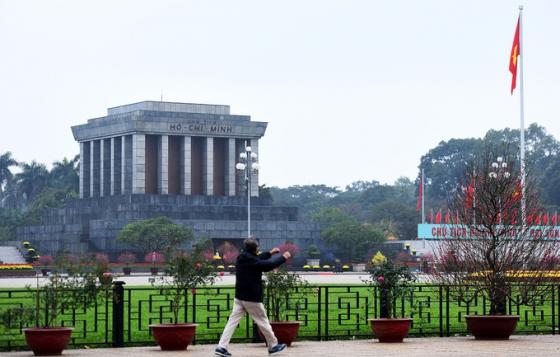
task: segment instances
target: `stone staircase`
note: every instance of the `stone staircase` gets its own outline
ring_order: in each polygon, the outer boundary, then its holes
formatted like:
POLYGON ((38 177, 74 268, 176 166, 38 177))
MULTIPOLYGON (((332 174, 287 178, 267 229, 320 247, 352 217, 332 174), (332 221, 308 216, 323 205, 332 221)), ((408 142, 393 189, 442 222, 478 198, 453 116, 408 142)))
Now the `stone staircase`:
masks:
POLYGON ((26 262, 23 256, 17 248, 12 246, 0 246, 0 262, 4 263, 5 264, 22 264, 26 263, 26 262))

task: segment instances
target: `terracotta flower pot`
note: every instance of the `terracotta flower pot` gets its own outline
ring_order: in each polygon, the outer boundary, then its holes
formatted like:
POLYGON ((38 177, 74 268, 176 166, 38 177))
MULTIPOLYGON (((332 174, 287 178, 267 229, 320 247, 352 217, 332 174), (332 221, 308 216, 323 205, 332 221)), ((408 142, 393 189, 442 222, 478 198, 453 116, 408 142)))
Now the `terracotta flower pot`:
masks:
POLYGON ((55 355, 61 355, 63 350, 65 349, 69 342, 73 328, 63 327, 56 328, 27 328, 23 329, 25 335, 26 341, 28 345, 36 356, 55 355))
POLYGON ((407 336, 411 325, 412 319, 408 318, 382 318, 378 319, 370 319, 370 324, 373 334, 379 341, 385 343, 402 342, 405 336, 407 336))
POLYGON ((465 316, 467 325, 467 329, 472 333, 476 340, 507 340, 515 330, 518 321, 520 317, 517 315, 469 315, 465 316))
POLYGON ((153 337, 162 350, 185 350, 191 344, 194 339, 197 324, 187 323, 181 323, 177 324, 162 324, 150 325, 153 337))
MULTIPOLYGON (((291 346, 292 343, 296 338, 300 325, 300 321, 271 321, 270 323, 273 331, 279 343, 283 343, 287 345, 287 346, 291 346)), ((263 335, 259 329, 259 334, 262 340, 266 341, 263 335)))

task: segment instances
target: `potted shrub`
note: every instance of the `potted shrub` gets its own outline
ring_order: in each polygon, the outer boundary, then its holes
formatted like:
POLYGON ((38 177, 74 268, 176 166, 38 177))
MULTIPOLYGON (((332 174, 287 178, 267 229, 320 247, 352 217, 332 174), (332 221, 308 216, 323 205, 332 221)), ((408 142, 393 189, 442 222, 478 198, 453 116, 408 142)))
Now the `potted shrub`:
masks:
POLYGON ((27 343, 35 355, 60 355, 69 342, 73 328, 62 326, 60 316, 63 311, 75 309, 86 309, 95 303, 98 292, 103 290, 96 283, 96 273, 87 267, 88 264, 76 264, 61 256, 55 261, 55 265, 42 287, 27 287, 29 293, 33 295, 36 305, 32 307, 26 306, 5 310, 0 317, 3 322, 12 326, 36 326, 23 329, 27 343))
POLYGON ((320 263, 320 257, 321 253, 318 247, 314 244, 309 244, 306 249, 306 253, 308 257, 306 261, 306 265, 311 266, 319 265, 320 263))
POLYGON ((147 263, 151 263, 150 271, 151 275, 157 275, 159 271, 158 266, 164 263, 165 263, 165 258, 163 254, 153 251, 155 252, 148 253, 145 257, 144 261, 147 263))
POLYGON ((407 267, 399 267, 394 265, 392 261, 385 259, 386 260, 373 265, 369 271, 370 277, 365 283, 378 289, 379 293, 380 318, 369 320, 374 336, 381 342, 402 342, 407 335, 411 325, 412 319, 408 318, 395 318, 393 303, 412 289, 415 278, 413 274, 409 271, 407 267))
POLYGON ((489 310, 482 311, 482 315, 469 315, 465 317, 468 329, 476 339, 508 339, 515 329, 519 316, 511 314, 508 308, 531 304, 551 287, 546 284, 548 272, 554 268, 554 263, 546 258, 558 252, 558 239, 547 239, 543 227, 534 227, 534 218, 541 214, 538 191, 535 180, 528 175, 523 190, 521 172, 515 168, 516 156, 507 154, 496 157, 492 148, 485 148, 466 171, 464 181, 454 193, 449 205, 451 211, 456 212, 460 224, 455 230, 455 239, 444 239, 434 253, 434 275, 438 282, 448 284, 452 295, 467 305, 473 304, 476 299, 485 298, 489 310))
POLYGON ((50 267, 54 264, 54 259, 52 256, 48 255, 43 255, 39 257, 35 263, 39 268, 43 276, 47 276, 50 271, 50 267))
POLYGON ((117 259, 119 263, 124 264, 123 271, 124 275, 128 276, 132 273, 131 272, 130 264, 132 264, 136 262, 136 255, 133 253, 128 252, 124 252, 119 255, 117 259))
POLYGON ((293 273, 282 270, 278 270, 266 273, 265 292, 264 301, 267 307, 271 326, 279 343, 283 343, 290 346, 295 339, 299 329, 300 321, 288 321, 287 311, 298 311, 303 309, 304 298, 309 291, 308 283, 300 277, 297 273, 293 273))
POLYGON ((235 264, 236 261, 239 254, 239 250, 232 244, 228 242, 224 243, 218 247, 218 253, 221 254, 222 259, 224 264, 222 265, 230 265, 235 264))
MULTIPOLYGON (((297 245, 292 242, 288 240, 286 242, 278 246, 281 255, 285 252, 289 252, 290 253, 292 257, 294 257, 299 254, 300 250, 300 249, 297 245)), ((291 270, 294 259, 291 259, 286 262, 284 266, 288 269, 291 270)))
POLYGON ((112 275, 106 273, 109 273, 109 258, 107 254, 103 253, 95 253, 93 257, 94 265, 94 270, 96 275, 101 283, 103 284, 107 283, 107 279, 112 279, 112 275))
POLYGON ((152 332, 154 338, 162 350, 185 350, 193 341, 197 324, 192 323, 179 322, 179 316, 181 307, 185 306, 189 292, 194 295, 197 286, 212 284, 215 278, 215 274, 210 266, 204 263, 203 257, 196 252, 190 254, 180 251, 171 256, 167 261, 164 275, 160 277, 153 284, 157 285, 169 300, 173 321, 169 324, 154 324, 150 325, 152 332))

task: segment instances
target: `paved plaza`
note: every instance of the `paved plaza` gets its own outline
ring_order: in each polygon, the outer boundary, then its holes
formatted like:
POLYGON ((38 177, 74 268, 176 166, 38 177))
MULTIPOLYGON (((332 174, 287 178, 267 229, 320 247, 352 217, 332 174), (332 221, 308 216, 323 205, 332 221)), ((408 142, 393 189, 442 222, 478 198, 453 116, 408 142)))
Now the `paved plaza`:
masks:
MULTIPOLYGON (((350 357, 393 356, 487 356, 534 356, 545 357, 560 356, 560 336, 550 335, 513 336, 510 341, 475 341, 472 337, 430 338, 414 338, 406 339, 404 343, 392 344, 383 344, 370 340, 315 342, 307 341, 295 342, 293 346, 278 356, 287 357, 314 357, 339 356, 350 357)), ((156 347, 138 347, 126 348, 66 350, 63 355, 69 357, 89 357, 93 356, 116 357, 146 357, 150 356, 169 357, 206 357, 213 356, 214 345, 195 345, 189 347, 187 351, 171 352, 162 352, 156 347)), ((229 349, 234 357, 251 357, 268 356, 266 349, 263 344, 232 344, 229 349)), ((7 352, 0 355, 14 357, 32 356, 32 352, 7 352)))

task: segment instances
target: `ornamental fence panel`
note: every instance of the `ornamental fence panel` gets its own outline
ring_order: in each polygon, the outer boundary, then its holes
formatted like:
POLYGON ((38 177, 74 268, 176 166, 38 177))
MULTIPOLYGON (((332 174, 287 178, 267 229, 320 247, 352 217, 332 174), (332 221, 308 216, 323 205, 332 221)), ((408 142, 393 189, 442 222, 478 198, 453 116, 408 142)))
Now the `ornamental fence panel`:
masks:
MULTIPOLYGON (((65 309, 59 317, 58 325, 74 326, 70 345, 75 347, 92 346, 117 346, 154 345, 148 325, 172 322, 172 312, 169 298, 162 289, 151 287, 126 287, 116 281, 112 293, 100 297, 94 306, 88 309, 65 309)), ((379 316, 379 289, 360 285, 329 285, 325 286, 312 286, 302 299, 296 302, 293 295, 285 295, 287 309, 280 318, 287 320, 296 320, 301 322, 298 340, 322 340, 372 338, 368 320, 379 316)), ((409 317, 413 320, 409 337, 466 335, 465 314, 486 314, 489 310, 489 302, 482 296, 473 296, 468 303, 460 302, 448 285, 419 284, 410 293, 394 301, 394 315, 398 317, 409 317)), ((194 289, 189 292, 179 311, 180 320, 197 323, 196 343, 217 343, 233 306, 235 288, 212 286, 194 289)), ((520 315, 516 334, 557 334, 560 317, 560 285, 550 284, 545 292, 536 297, 535 302, 528 306, 518 305, 518 295, 508 302, 508 313, 520 315)), ((22 329, 26 326, 8 320, 0 322, 0 351, 27 349, 22 329)), ((0 312, 19 307, 37 307, 35 292, 23 289, 0 289, 0 312)), ((233 338, 234 342, 255 342, 260 341, 256 328, 250 318, 246 316, 239 325, 233 338)))

